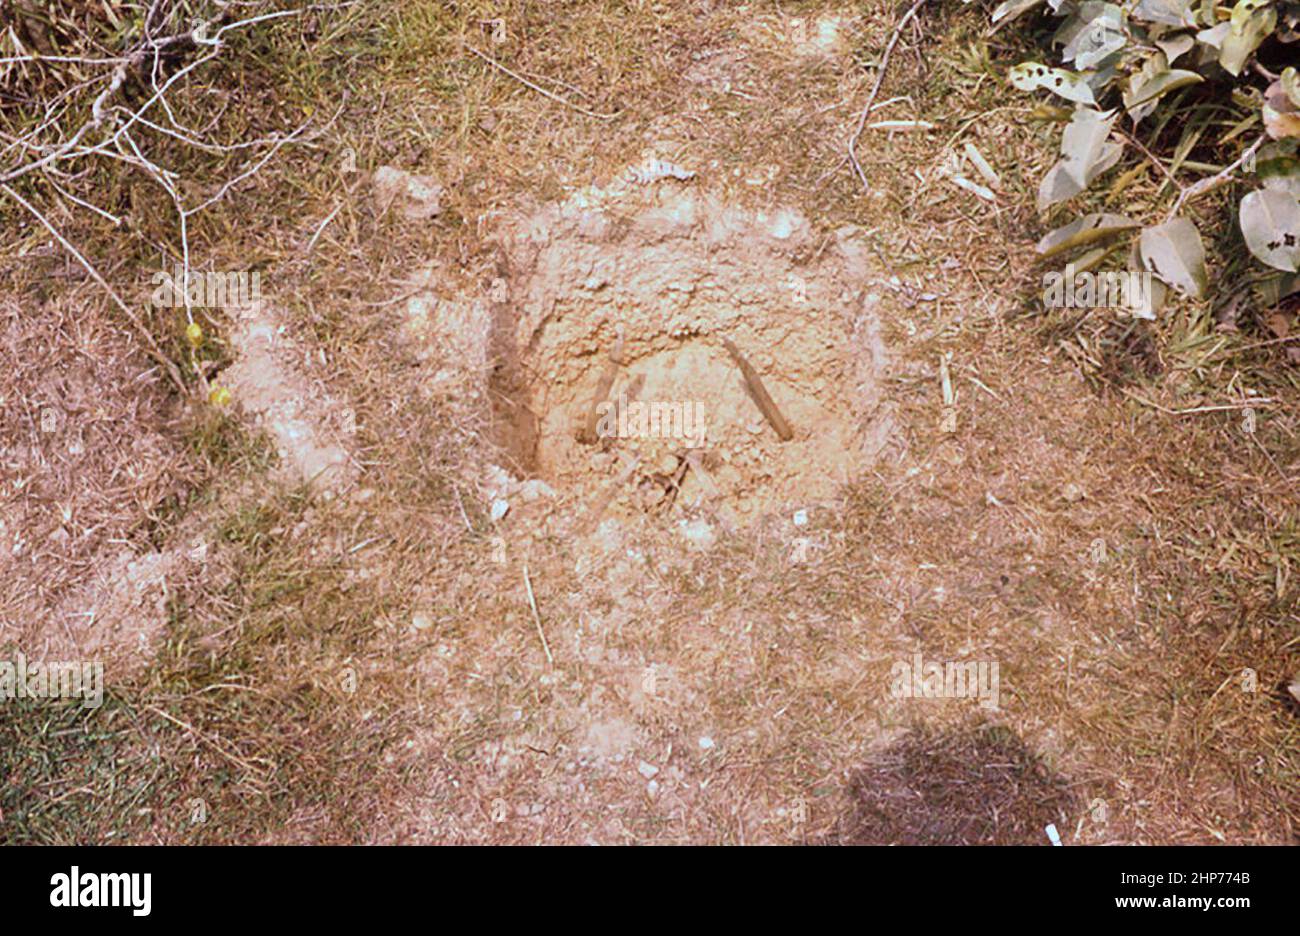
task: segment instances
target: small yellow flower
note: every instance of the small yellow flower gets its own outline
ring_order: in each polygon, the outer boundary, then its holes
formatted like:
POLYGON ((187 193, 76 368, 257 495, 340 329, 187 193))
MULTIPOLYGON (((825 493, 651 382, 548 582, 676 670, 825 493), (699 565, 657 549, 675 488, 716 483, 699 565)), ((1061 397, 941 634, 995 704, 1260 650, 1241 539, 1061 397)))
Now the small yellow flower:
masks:
POLYGON ((192 348, 197 349, 202 343, 204 335, 203 330, 200 324, 196 322, 191 322, 186 329, 186 337, 192 348))
POLYGON ((219 407, 229 405, 231 398, 230 391, 224 387, 214 386, 211 390, 209 396, 209 400, 211 404, 219 407))

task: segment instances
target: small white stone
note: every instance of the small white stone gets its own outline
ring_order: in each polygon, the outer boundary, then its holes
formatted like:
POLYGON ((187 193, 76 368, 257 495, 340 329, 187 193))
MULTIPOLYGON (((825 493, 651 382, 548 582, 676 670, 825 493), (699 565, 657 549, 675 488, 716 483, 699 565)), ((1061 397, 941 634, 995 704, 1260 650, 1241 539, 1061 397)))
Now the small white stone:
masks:
POLYGON ((638 772, 648 779, 655 777, 659 773, 659 768, 643 760, 638 763, 638 772))
POLYGON ((428 615, 422 612, 417 612, 412 617, 411 623, 413 628, 417 630, 428 630, 432 625, 432 620, 428 615))
POLYGON ((508 501, 502 498, 498 498, 492 501, 490 515, 493 522, 498 521, 504 517, 510 509, 510 505, 508 501))
POLYGON ((544 481, 535 479, 524 482, 520 487, 520 494, 526 502, 532 502, 544 497, 553 500, 556 496, 555 491, 544 481))
POLYGON ((709 549, 716 540, 716 535, 711 524, 701 518, 688 521, 686 520, 679 521, 678 530, 691 547, 702 549, 709 549))
POLYGON ((793 520, 794 525, 798 527, 806 526, 808 522, 808 515, 806 510, 799 510, 794 513, 793 520))
POLYGON ((699 746, 703 751, 712 750, 715 746, 714 740, 708 736, 701 736, 698 741, 699 746))

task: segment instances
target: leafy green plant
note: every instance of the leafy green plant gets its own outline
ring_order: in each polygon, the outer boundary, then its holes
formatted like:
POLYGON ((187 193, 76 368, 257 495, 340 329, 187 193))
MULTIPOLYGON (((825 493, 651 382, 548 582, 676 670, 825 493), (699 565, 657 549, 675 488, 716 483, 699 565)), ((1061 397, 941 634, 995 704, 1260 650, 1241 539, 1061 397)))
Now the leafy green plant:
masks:
MULTIPOLYGON (((1300 75, 1292 65, 1274 74, 1258 60, 1261 49, 1282 50, 1282 58, 1300 58, 1300 0, 1241 0, 1228 7, 1211 0, 1130 0, 1121 4, 1094 0, 1005 0, 992 14, 994 29, 1046 3, 1061 22, 1050 39, 1062 67, 1027 61, 1012 68, 1008 80, 1023 91, 1048 91, 1074 105, 1061 139, 1060 159, 1042 178, 1037 199, 1039 209, 1047 212, 1085 192, 1119 163, 1128 142, 1164 174, 1158 195, 1173 198, 1165 214, 1136 221, 1122 215, 1090 213, 1052 231, 1038 245, 1045 257, 1077 252, 1074 267, 1094 267, 1117 249, 1116 237, 1139 228, 1129 254, 1129 269, 1148 271, 1159 283, 1153 303, 1141 313, 1151 318, 1163 303, 1167 287, 1190 297, 1204 297, 1208 288, 1204 245, 1196 225, 1182 213, 1187 202, 1238 178, 1253 176, 1255 187, 1239 201, 1238 221, 1247 249, 1266 268, 1258 282, 1261 298, 1271 305, 1300 286, 1300 75), (1192 155, 1207 144, 1223 146, 1236 142, 1240 156, 1226 167, 1193 161, 1192 155), (1157 137, 1182 131, 1167 166, 1152 153, 1157 137), (1195 182, 1182 181, 1193 170, 1204 174, 1195 182)), ((1121 177, 1117 189, 1132 180, 1121 177)))

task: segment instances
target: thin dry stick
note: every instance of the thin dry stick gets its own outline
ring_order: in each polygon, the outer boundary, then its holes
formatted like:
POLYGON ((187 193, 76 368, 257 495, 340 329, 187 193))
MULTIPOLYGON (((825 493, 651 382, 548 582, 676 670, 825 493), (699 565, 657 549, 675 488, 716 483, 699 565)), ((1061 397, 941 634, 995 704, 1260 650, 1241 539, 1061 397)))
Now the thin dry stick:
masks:
POLYGON ((165 369, 179 393, 186 395, 187 391, 175 363, 164 355, 152 335, 144 326, 135 313, 99 273, 80 251, 63 236, 42 213, 6 184, 0 183, 0 191, 12 198, 36 218, 82 266, 107 293, 126 316, 147 344, 146 353, 165 369))
POLYGON ((1294 341, 1300 340, 1300 333, 1290 335, 1243 345, 1232 350, 1237 353, 1294 341))
POLYGON ((898 22, 887 45, 878 68, 876 78, 866 104, 861 113, 855 129, 848 143, 847 151, 849 160, 866 190, 870 188, 868 181, 856 155, 856 145, 864 129, 873 104, 881 88, 891 55, 906 25, 917 13, 926 0, 916 0, 913 4, 898 22))
POLYGON ((1259 440, 1252 432, 1249 436, 1251 440, 1259 449, 1281 478, 1286 485, 1293 490, 1295 489, 1295 482, 1282 468, 1278 463, 1272 454, 1259 440))
POLYGON ((1181 193, 1185 187, 1177 180, 1169 169, 1135 136, 1120 129, 1120 134, 1132 145, 1137 149, 1166 177, 1167 181, 1181 193))
POLYGON ((489 64, 533 90, 584 115, 603 120, 612 120, 619 114, 601 114, 586 109, 536 84, 472 46, 466 45, 466 49, 489 64))
POLYGON ((1252 408, 1259 406, 1269 406, 1276 402, 1270 398, 1260 398, 1239 403, 1210 405, 1179 409, 1170 408, 1150 400, 1124 387, 1118 387, 1123 394, 1140 403, 1167 415, 1176 416, 1184 416, 1215 412, 1229 412, 1252 408))
POLYGON ((305 255, 310 255, 314 249, 318 240, 321 236, 328 224, 338 215, 345 203, 341 201, 325 219, 321 222, 306 248, 304 252, 305 255))
POLYGON ((1251 159, 1266 139, 1266 135, 1261 134, 1239 159, 1215 175, 1201 180, 1190 186, 1183 189, 1175 203, 1171 208, 1166 217, 1166 223, 1176 217, 1183 205, 1187 200, 1201 196, 1229 180, 1234 172, 1241 167, 1251 159))
POLYGON ((211 747, 232 763, 255 775, 265 773, 262 769, 228 751, 221 745, 189 723, 175 717, 154 705, 146 705, 147 709, 178 726, 211 747))
POLYGON ((641 456, 634 456, 615 480, 609 483, 601 492, 591 508, 584 524, 584 530, 589 531, 595 530, 601 517, 620 490, 631 478, 641 464, 641 456))
MULTIPOLYGON (((88 133, 101 127, 108 116, 107 105, 123 86, 130 69, 142 63, 151 49, 141 46, 121 59, 111 75, 109 86, 94 99, 91 110, 91 120, 82 125, 73 136, 42 158, 0 175, 0 182, 11 181, 29 172, 43 168, 70 155, 88 133)), ((210 26, 225 18, 227 14, 223 9, 213 20, 195 26, 191 31, 151 42, 155 58, 162 47, 182 41, 195 41, 210 26)), ((159 90, 123 127, 128 127, 146 111, 169 86, 187 72, 219 54, 215 50, 172 76, 165 87, 159 90)), ((105 144, 100 144, 75 156, 98 150, 105 144)))
POLYGON ((530 578, 527 563, 523 568, 523 573, 530 605, 538 634, 540 639, 549 665, 554 665, 553 657, 544 633, 530 578))

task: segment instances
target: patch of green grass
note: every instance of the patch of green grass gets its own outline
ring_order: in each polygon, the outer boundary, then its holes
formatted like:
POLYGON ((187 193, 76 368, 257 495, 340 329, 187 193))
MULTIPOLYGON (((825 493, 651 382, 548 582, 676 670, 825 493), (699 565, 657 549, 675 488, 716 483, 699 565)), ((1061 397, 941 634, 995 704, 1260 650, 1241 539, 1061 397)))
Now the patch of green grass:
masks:
POLYGON ((45 702, 8 702, 0 728, 0 803, 6 819, 0 830, 7 841, 57 843, 118 841, 253 842, 308 816, 314 841, 365 841, 370 811, 394 776, 383 761, 400 725, 401 689, 374 662, 386 656, 377 650, 376 597, 365 587, 342 587, 340 571, 329 561, 313 563, 283 528, 297 521, 309 503, 297 492, 283 496, 236 505, 220 526, 216 551, 237 567, 229 589, 203 581, 177 584, 170 602, 167 641, 148 669, 114 688, 99 710, 45 702))
POLYGON ((197 403, 186 428, 186 441, 188 449, 215 470, 227 472, 227 476, 244 472, 259 473, 274 467, 277 458, 273 444, 267 434, 251 432, 232 415, 216 406, 197 403))
POLYGON ((80 844, 130 839, 141 827, 143 812, 176 778, 170 763, 149 757, 137 733, 136 715, 127 701, 107 692, 100 708, 86 708, 82 702, 18 699, 1 701, 0 742, 0 841, 6 844, 80 844))

